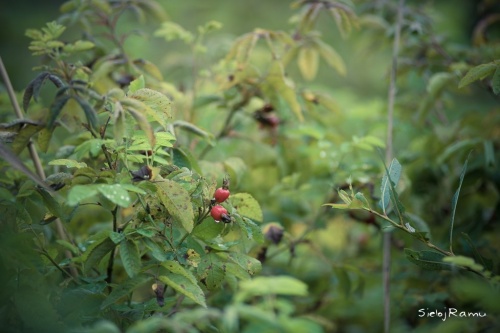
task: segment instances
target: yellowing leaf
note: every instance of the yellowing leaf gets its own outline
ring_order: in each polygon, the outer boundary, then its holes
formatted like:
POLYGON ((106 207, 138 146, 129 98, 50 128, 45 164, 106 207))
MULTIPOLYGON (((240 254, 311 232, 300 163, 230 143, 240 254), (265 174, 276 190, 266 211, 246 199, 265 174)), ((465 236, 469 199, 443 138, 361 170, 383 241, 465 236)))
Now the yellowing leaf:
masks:
POLYGON ((181 185, 174 181, 168 179, 164 179, 156 183, 157 191, 158 196, 170 215, 178 222, 182 225, 185 230, 190 233, 193 229, 194 225, 194 214, 189 194, 181 185))
POLYGON ((292 111, 297 117, 301 121, 303 121, 302 109, 296 97, 296 93, 294 88, 292 82, 285 77, 283 67, 279 61, 275 60, 271 65, 266 80, 268 90, 272 93, 274 93, 281 97, 289 106, 292 111))
POLYGON ((318 50, 324 60, 341 75, 344 76, 346 75, 346 69, 345 64, 343 60, 339 54, 329 45, 319 40, 315 42, 319 48, 318 50))
POLYGON ((319 53, 315 48, 311 47, 304 47, 299 50, 298 56, 297 63, 298 61, 298 66, 303 77, 307 80, 313 80, 316 76, 318 68, 319 58, 319 53))

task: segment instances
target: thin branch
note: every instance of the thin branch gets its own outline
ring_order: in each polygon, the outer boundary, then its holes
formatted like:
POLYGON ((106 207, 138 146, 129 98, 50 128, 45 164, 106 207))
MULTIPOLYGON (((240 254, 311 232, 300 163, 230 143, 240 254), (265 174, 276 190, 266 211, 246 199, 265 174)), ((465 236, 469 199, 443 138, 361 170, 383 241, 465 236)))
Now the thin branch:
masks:
MULTIPOLYGON (((10 100, 15 111, 16 115, 19 119, 23 119, 24 117, 20 107, 19 106, 16 96, 9 77, 4 65, 2 58, 0 56, 0 72, 8 93, 10 100)), ((30 139, 28 143, 28 148, 29 152, 37 173, 39 177, 45 180, 46 177, 39 157, 35 147, 30 139)), ((68 241, 64 228, 60 219, 56 219, 55 224, 57 232, 61 240, 68 241)), ((76 269, 72 264, 69 267, 71 273, 73 277, 78 277, 78 273, 76 269)), ((71 261, 73 256, 69 250, 65 250, 65 254, 67 259, 71 261)))
MULTIPOLYGON (((393 45, 392 58, 388 96, 388 118, 387 127, 386 150, 386 163, 389 164, 393 157, 393 138, 394 116, 394 107, 397 87, 396 86, 397 64, 399 49, 400 37, 403 15, 404 0, 399 0, 393 45)), ((389 333, 390 329, 390 296, 390 281, 391 259, 391 238, 392 236, 390 232, 385 232, 383 235, 383 265, 382 270, 384 301, 384 332, 389 333)))

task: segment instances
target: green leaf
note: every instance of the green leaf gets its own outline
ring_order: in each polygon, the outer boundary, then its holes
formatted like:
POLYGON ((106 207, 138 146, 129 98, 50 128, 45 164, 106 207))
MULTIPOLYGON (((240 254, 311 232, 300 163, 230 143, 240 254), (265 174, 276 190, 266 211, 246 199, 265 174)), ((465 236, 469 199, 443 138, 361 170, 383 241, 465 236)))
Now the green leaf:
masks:
POLYGON ((300 104, 297 99, 297 95, 293 86, 293 82, 286 78, 284 72, 283 65, 278 60, 274 60, 270 66, 268 74, 266 78, 266 82, 267 86, 265 86, 266 90, 268 94, 275 94, 283 99, 288 105, 292 111, 297 117, 301 121, 303 121, 302 109, 300 104))
POLYGON ((251 219, 244 217, 240 219, 237 218, 237 222, 238 221, 241 228, 244 232, 245 233, 247 238, 249 239, 253 239, 255 242, 259 243, 263 243, 264 241, 264 237, 262 231, 262 229, 254 222, 251 219))
POLYGON ((178 292, 184 295, 198 304, 206 308, 205 296, 201 288, 195 283, 186 277, 178 274, 170 273, 159 277, 160 281, 171 287, 178 292))
POLYGON ((454 81, 455 79, 455 75, 451 73, 445 72, 440 72, 432 75, 427 86, 427 90, 431 97, 433 99, 437 98, 441 93, 443 89, 450 85, 450 83, 454 81))
POLYGON ((129 207, 132 202, 130 196, 127 191, 123 188, 121 184, 99 184, 95 185, 97 190, 105 197, 112 202, 117 205, 125 208, 129 207))
POLYGON ((179 39, 185 42, 186 44, 190 44, 194 39, 193 34, 185 29, 180 25, 173 22, 163 22, 160 29, 155 31, 154 35, 158 37, 163 37, 166 41, 170 41, 174 40, 179 39))
POLYGON ((459 195, 461 188, 465 175, 467 168, 468 160, 470 156, 470 152, 464 164, 461 172, 460 177, 459 185, 452 199, 451 223, 450 226, 450 252, 454 252, 452 250, 453 232, 455 216, 459 195))
POLYGON ((145 80, 143 75, 140 75, 139 77, 131 82, 130 83, 129 87, 128 94, 132 94, 140 89, 141 89, 145 88, 145 80))
POLYGON ((205 284, 209 290, 216 290, 220 287, 225 276, 225 271, 223 268, 223 264, 218 256, 214 253, 209 253, 202 257, 199 264, 198 263, 197 271, 200 278, 205 280, 205 284))
POLYGON ((58 98, 54 101, 50 107, 50 112, 49 117, 47 121, 47 127, 50 131, 51 130, 55 127, 55 122, 62 110, 65 105, 71 97, 72 96, 66 95, 62 95, 62 96, 58 98))
POLYGON ((63 211, 61 206, 45 189, 41 188, 37 188, 37 192, 41 195, 42 198, 46 208, 48 209, 50 213, 59 218, 63 218, 63 211))
POLYGON ((150 89, 146 88, 142 88, 132 93, 129 97, 142 102, 149 107, 143 110, 143 111, 155 121, 158 122, 166 131, 168 120, 172 117, 171 112, 171 102, 168 97, 161 93, 157 91, 150 89))
POLYGON ((99 191, 95 185, 77 185, 72 187, 68 194, 67 200, 67 204, 70 206, 74 206, 78 204, 82 201, 92 197, 98 194, 99 191))
POLYGON ((209 145, 214 146, 215 144, 215 138, 213 134, 204 130, 197 126, 191 123, 184 121, 180 120, 176 120, 173 124, 174 127, 178 127, 181 129, 203 138, 209 145))
POLYGON ((305 283, 291 276, 260 276, 254 278, 251 280, 245 280, 240 282, 240 293, 244 296, 239 296, 245 299, 255 296, 282 295, 299 296, 308 296, 307 286, 305 283))
POLYGON ((89 246, 85 252, 83 257, 84 261, 84 271, 88 272, 92 269, 96 268, 104 257, 115 248, 115 244, 109 237, 110 231, 106 230, 95 236, 96 240, 89 246))
POLYGON ((153 279, 150 276, 141 274, 122 282, 115 287, 111 292, 105 299, 100 308, 103 310, 111 305, 115 303, 120 299, 131 294, 134 290, 148 282, 149 282, 153 279))
POLYGON ((253 198, 253 196, 247 193, 236 193, 238 194, 231 195, 229 199, 232 206, 237 210, 239 215, 246 217, 254 221, 261 222, 263 221, 263 215, 262 210, 257 200, 253 198))
POLYGON ((85 167, 87 167, 87 164, 83 162, 79 162, 75 160, 67 159, 55 159, 57 160, 53 160, 48 163, 50 165, 62 165, 67 167, 68 168, 75 168, 79 169, 85 167))
POLYGON ((157 260, 161 262, 165 261, 168 259, 167 252, 159 245, 155 242, 151 240, 146 238, 145 240, 143 237, 142 241, 150 251, 153 257, 157 260))
POLYGON ((406 256, 409 261, 425 269, 430 270, 448 270, 451 268, 451 264, 443 263, 443 258, 445 258, 445 255, 437 252, 431 251, 416 251, 406 248, 404 250, 406 256))
POLYGON ((380 198, 379 205, 382 209, 387 216, 386 210, 393 195, 392 193, 393 189, 398 183, 401 176, 401 166, 397 159, 393 159, 388 170, 386 167, 386 172, 382 178, 382 183, 380 187, 380 198))
POLYGON ((345 76, 347 71, 346 72, 346 67, 344 62, 341 56, 329 45, 317 39, 316 43, 318 47, 318 50, 323 59, 327 62, 327 64, 336 70, 340 75, 345 76))
POLYGON ((44 128, 39 132, 38 136, 37 141, 41 151, 43 152, 47 152, 51 138, 53 133, 53 129, 44 128))
POLYGON ((192 284, 197 284, 197 281, 193 274, 182 266, 176 261, 169 260, 162 263, 162 266, 169 270, 171 272, 175 274, 181 275, 188 279, 192 284))
POLYGON ((24 111, 27 111, 31 98, 33 97, 35 101, 37 101, 40 89, 44 82, 46 80, 50 73, 48 72, 42 72, 33 79, 28 85, 23 96, 23 107, 24 111))
POLYGON ((346 298, 350 295, 352 287, 351 286, 351 281, 348 272, 343 267, 339 267, 334 269, 335 275, 337 278, 338 283, 339 287, 340 290, 343 291, 344 295, 346 298))
POLYGON ((121 242, 126 238, 124 233, 122 232, 111 232, 109 236, 109 237, 115 244, 119 244, 121 242))
POLYGON ((133 117, 139 126, 141 130, 145 133, 149 143, 152 149, 154 147, 156 143, 156 139, 152 128, 146 117, 140 112, 132 108, 128 107, 127 110, 133 117))
POLYGON ((180 168, 184 167, 188 169, 193 170, 199 173, 200 174, 202 173, 200 167, 196 158, 194 158, 190 152, 179 147, 175 147, 172 149, 173 157, 173 164, 180 168))
POLYGON ((84 99, 77 95, 73 96, 73 97, 78 103, 83 110, 85 114, 88 123, 91 129, 97 130, 97 115, 94 109, 89 103, 88 101, 84 99))
MULTIPOLYGON (((163 76, 159 68, 153 63, 144 59, 135 59, 133 62, 142 72, 150 75, 154 78, 160 81, 164 81, 163 76)), ((139 88, 144 88, 144 86, 139 88)))
POLYGON ((465 240, 469 246, 473 253, 475 261, 479 262, 482 266, 491 271, 493 268, 493 261, 482 256, 479 252, 469 235, 465 233, 462 233, 462 235, 465 240))
POLYGON ((262 268, 261 262, 258 260, 245 254, 237 252, 230 252, 228 253, 227 254, 227 258, 245 270, 248 274, 253 275, 254 275, 260 272, 262 268))
POLYGON ((119 250, 121 259, 125 270, 127 272, 128 276, 132 278, 137 275, 140 271, 141 267, 141 263, 139 251, 136 243, 132 240, 129 239, 122 243, 121 241, 119 250))
POLYGON ((25 124, 19 131, 16 136, 12 144, 12 149, 15 154, 20 154, 30 141, 32 136, 42 130, 43 126, 36 124, 25 124))
POLYGON ((455 256, 451 257, 449 256, 443 258, 443 262, 449 263, 466 268, 469 268, 475 271, 480 272, 484 271, 484 267, 481 265, 475 262, 473 258, 457 255, 459 256, 455 256))
POLYGON ((194 214, 189 194, 181 185, 168 179, 164 179, 156 184, 157 190, 157 194, 169 213, 176 221, 182 225, 185 230, 189 233, 193 230, 194 224, 194 214))
POLYGON ((239 184, 247 170, 247 167, 245 163, 242 158, 236 157, 230 157, 226 159, 225 159, 223 163, 226 170, 229 175, 230 179, 236 184, 239 184))
POLYGON ((215 223, 212 218, 206 218, 202 223, 197 225, 194 229, 193 231, 193 235, 202 240, 211 240, 215 238, 220 234, 224 227, 223 223, 215 223))
POLYGON ((478 66, 474 67, 468 71, 466 75, 460 80, 459 85, 458 87, 461 88, 470 84, 478 80, 481 80, 488 76, 494 72, 498 69, 498 67, 495 63, 491 62, 493 63, 482 64, 478 66))
POLYGON ((500 66, 497 66, 497 67, 491 80, 491 83, 494 94, 498 95, 500 92, 500 66))
POLYGON ((308 81, 313 80, 316 76, 318 68, 319 60, 319 54, 317 49, 309 46, 310 47, 303 47, 299 50, 297 61, 299 69, 303 77, 308 81))
POLYGON ((57 240, 56 239, 56 244, 57 243, 66 249, 70 251, 75 255, 76 255, 80 252, 79 251, 78 247, 69 242, 65 240, 59 240, 61 239, 57 240))

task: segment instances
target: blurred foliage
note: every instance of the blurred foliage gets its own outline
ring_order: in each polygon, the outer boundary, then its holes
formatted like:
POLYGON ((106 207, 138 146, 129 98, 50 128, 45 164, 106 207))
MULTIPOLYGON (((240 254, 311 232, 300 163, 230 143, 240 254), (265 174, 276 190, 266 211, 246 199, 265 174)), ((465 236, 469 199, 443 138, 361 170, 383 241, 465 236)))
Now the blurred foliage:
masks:
POLYGON ((1 328, 8 332, 382 332, 381 233, 393 231, 391 286, 391 326, 393 332, 495 332, 499 329, 498 238, 500 176, 499 171, 500 7, 493 1, 464 1, 460 7, 453 1, 406 1, 397 79, 394 144, 396 159, 384 168, 379 155, 385 147, 388 74, 397 6, 396 1, 346 1, 158 2, 150 0, 70 0, 61 5, 58 19, 50 6, 45 20, 24 22, 39 4, 9 3, 1 15, 6 26, 0 38, 8 42, 2 54, 27 119, 17 120, 4 88, 0 95, 0 209, 2 216, 0 239, 1 328), (32 162, 26 146, 31 140, 38 149, 47 177, 44 181, 30 173, 32 162), (431 317, 430 312, 451 310, 488 314, 483 318, 431 317), (231 196, 224 203, 215 203, 212 196, 224 179, 230 179, 231 196), (213 205, 222 205, 231 219, 217 224, 210 216, 213 205))

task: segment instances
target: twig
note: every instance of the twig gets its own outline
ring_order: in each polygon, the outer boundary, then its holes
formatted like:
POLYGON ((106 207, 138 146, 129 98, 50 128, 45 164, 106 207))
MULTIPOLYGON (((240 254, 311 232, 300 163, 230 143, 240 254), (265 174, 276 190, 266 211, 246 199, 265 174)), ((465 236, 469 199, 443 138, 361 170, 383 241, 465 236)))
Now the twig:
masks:
MULTIPOLYGON (((0 56, 0 71, 1 75, 6 87, 8 94, 17 117, 20 119, 24 118, 23 114, 20 108, 13 88, 9 77, 4 65, 2 58, 0 56)), ((28 143, 28 148, 29 152, 37 173, 39 177, 45 180, 45 173, 35 147, 30 139, 28 143)), ((55 222, 57 232, 61 240, 68 241, 64 228, 60 219, 56 219, 55 222)), ((70 265, 69 267, 72 277, 78 277, 78 272, 74 266, 70 265)), ((69 250, 65 250, 65 254, 67 259, 72 260, 72 255, 69 250)))
MULTIPOLYGON (((388 96, 388 118, 387 127, 386 150, 386 163, 389 164, 393 157, 393 137, 394 115, 394 108, 396 93, 396 84, 397 64, 399 49, 401 27, 403 18, 403 14, 404 0, 399 0, 393 45, 392 58, 388 96)), ((390 329, 390 280, 391 258, 391 233, 386 231, 383 235, 383 255, 382 274, 383 278, 384 310, 384 332, 389 333, 390 329)))

